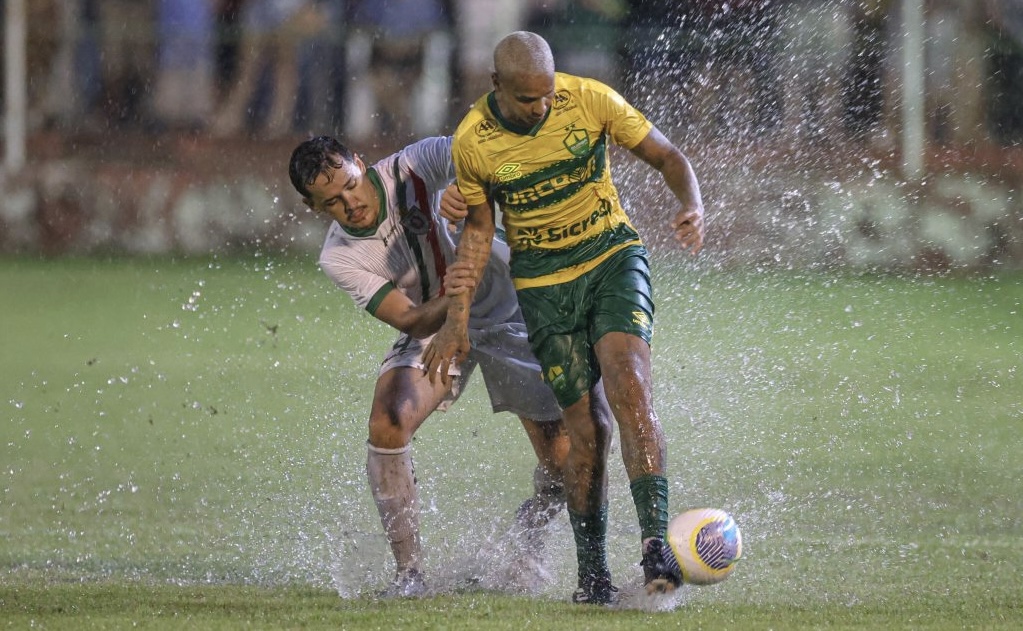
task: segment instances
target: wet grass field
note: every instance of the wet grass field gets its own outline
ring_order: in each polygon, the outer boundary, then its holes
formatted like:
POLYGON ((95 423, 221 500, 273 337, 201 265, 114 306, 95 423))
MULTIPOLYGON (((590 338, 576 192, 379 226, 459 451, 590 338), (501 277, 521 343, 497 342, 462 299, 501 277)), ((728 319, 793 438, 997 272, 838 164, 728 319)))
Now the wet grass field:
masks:
MULTIPOLYGON (((365 419, 379 358, 394 339, 388 328, 359 311, 317 271, 312 260, 253 256, 197 260, 0 260, 0 294, 3 298, 0 458, 0 627, 25 628, 522 628, 1018 628, 1023 625, 1023 503, 1018 490, 1023 474, 1023 274, 971 278, 724 270, 655 260, 656 326, 654 345, 657 408, 669 439, 672 513, 703 504, 728 509, 744 531, 745 558, 725 584, 687 589, 670 603, 615 611, 569 605, 575 568, 570 529, 563 515, 549 535, 550 579, 531 596, 503 593, 493 567, 501 564, 501 534, 529 489, 533 456, 515 418, 490 413, 478 381, 451 412, 431 418, 417 436, 414 451, 424 507, 423 534, 434 597, 398 602, 373 599, 390 575, 390 559, 364 479, 365 419)), ((633 509, 617 451, 612 466, 610 548, 615 580, 628 591, 640 582, 633 509)))

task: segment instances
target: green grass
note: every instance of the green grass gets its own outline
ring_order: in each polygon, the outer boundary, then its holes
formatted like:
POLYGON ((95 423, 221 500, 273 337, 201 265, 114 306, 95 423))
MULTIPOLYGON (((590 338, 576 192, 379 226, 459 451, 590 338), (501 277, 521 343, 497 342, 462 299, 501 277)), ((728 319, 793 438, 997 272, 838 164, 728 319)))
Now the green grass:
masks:
MULTIPOLYGON (((452 412, 431 418, 415 440, 428 568, 443 594, 419 601, 377 601, 371 596, 387 579, 389 557, 363 478, 365 419, 378 362, 393 337, 385 326, 356 311, 309 261, 255 256, 238 260, 0 260, 0 294, 3 298, 0 453, 0 627, 79 628, 596 628, 1021 628, 1023 524, 1021 433, 1023 417, 1023 276, 940 278, 706 270, 659 261, 654 268, 658 307, 654 350, 658 410, 668 435, 673 511, 702 504, 731 510, 743 531, 747 556, 727 582, 688 591, 673 611, 604 610, 569 605, 575 561, 567 522, 552 532, 553 584, 531 599, 465 586, 466 576, 487 571, 471 552, 500 533, 528 491, 532 456, 514 417, 489 414, 481 384, 475 383, 452 412)), ((635 518, 621 466, 614 466, 611 483, 611 564, 619 583, 637 582, 635 518)))

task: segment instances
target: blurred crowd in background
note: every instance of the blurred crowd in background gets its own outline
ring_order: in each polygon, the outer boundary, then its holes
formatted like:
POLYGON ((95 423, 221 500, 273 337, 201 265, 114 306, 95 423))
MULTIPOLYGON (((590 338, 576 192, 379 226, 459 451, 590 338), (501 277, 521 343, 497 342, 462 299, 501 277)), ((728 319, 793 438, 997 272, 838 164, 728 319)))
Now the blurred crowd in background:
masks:
MULTIPOLYGON (((70 134, 107 134, 110 130, 181 131, 218 137, 274 138, 292 134, 339 133, 356 142, 372 138, 396 145, 426 134, 449 133, 475 98, 489 90, 493 44, 506 33, 523 28, 541 33, 551 43, 559 70, 601 79, 619 89, 661 127, 690 140, 783 138, 796 143, 882 138, 897 122, 901 0, 33 0, 27 3, 31 128, 70 134)), ((924 0, 927 131, 935 142, 1015 144, 1023 140, 1023 0, 924 0)))

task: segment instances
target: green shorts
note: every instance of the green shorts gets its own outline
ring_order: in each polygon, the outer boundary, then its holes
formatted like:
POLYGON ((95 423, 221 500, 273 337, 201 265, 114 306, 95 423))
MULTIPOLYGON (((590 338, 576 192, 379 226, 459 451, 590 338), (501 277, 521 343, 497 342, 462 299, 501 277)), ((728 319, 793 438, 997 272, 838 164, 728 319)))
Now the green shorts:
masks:
POLYGON ((613 255, 597 267, 572 281, 549 286, 521 289, 517 293, 529 333, 530 345, 543 370, 544 380, 551 386, 562 409, 574 404, 600 380, 601 374, 593 346, 607 332, 621 332, 638 336, 649 344, 652 336, 654 309, 647 252, 643 246, 631 246, 613 255))

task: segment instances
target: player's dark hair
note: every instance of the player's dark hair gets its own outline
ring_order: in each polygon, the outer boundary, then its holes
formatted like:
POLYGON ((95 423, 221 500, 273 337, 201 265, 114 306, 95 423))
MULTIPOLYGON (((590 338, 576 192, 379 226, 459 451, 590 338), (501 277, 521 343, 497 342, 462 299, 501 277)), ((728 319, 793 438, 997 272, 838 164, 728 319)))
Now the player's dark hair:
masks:
POLYGON ((305 198, 311 197, 307 187, 312 184, 318 176, 332 170, 342 168, 345 162, 354 162, 354 153, 347 147, 335 138, 330 136, 318 136, 305 141, 298 145, 292 153, 289 164, 289 174, 290 180, 295 189, 305 198))

